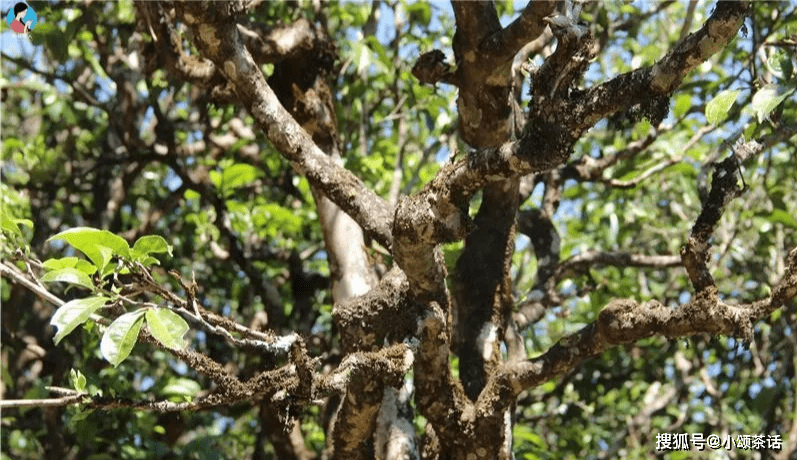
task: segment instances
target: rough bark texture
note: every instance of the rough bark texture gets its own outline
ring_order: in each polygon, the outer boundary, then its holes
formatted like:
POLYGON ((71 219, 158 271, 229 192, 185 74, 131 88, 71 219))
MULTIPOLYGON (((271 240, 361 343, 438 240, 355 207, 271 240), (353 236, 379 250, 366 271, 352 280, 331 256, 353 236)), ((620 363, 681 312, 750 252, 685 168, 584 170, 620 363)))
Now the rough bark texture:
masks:
MULTIPOLYGON (((437 49, 422 54, 412 72, 422 83, 448 83, 458 88, 459 136, 473 148, 462 158, 445 163, 420 192, 387 202, 341 165, 342 150, 335 117, 334 78, 335 46, 324 28, 305 19, 270 28, 245 20, 247 2, 139 3, 139 19, 163 48, 146 50, 159 58, 147 66, 164 66, 171 76, 204 88, 210 101, 241 103, 276 149, 310 182, 324 235, 334 301, 333 317, 343 356, 322 372, 299 334, 279 338, 234 324, 197 306, 195 286, 182 282, 187 301, 158 286, 147 273, 137 273, 137 283, 181 309, 197 314, 214 332, 233 331, 225 340, 285 358, 283 365, 240 377, 213 358, 188 350, 167 350, 145 331, 141 339, 160 347, 213 381, 217 388, 189 403, 136 403, 85 396, 86 407, 132 407, 170 412, 252 401, 260 405, 259 447, 270 441, 278 455, 309 459, 298 426, 287 422, 305 406, 329 395, 328 458, 511 459, 512 407, 519 393, 574 370, 584 361, 613 347, 657 335, 670 338, 705 333, 751 340, 753 323, 797 297, 797 247, 788 254, 783 275, 768 297, 747 305, 723 302, 711 274, 711 238, 728 203, 742 193, 737 177, 738 164, 763 151, 756 141, 739 146, 735 155, 717 164, 708 195, 679 256, 649 256, 613 251, 585 251, 561 261, 559 236, 552 222, 565 179, 599 177, 606 168, 645 149, 653 140, 650 136, 630 144, 625 151, 595 159, 587 156, 566 166, 576 141, 599 120, 625 111, 644 116, 656 127, 668 114, 670 98, 688 73, 725 46, 737 33, 749 8, 748 2, 721 2, 699 30, 684 37, 655 63, 590 87, 579 86, 601 43, 579 19, 579 7, 571 2, 531 1, 514 23, 502 28, 492 2, 453 2, 457 29, 453 36, 454 68, 437 49), (566 337, 535 358, 528 359, 516 331, 561 302, 555 288, 560 279, 598 264, 663 268, 683 265, 695 292, 692 300, 672 309, 655 300, 614 299, 601 309, 594 321, 566 337), (516 230, 529 236, 537 258, 537 277, 530 295, 515 310, 510 273, 516 230), (530 102, 526 108, 518 105, 517 53, 528 53, 530 42, 556 39, 556 47, 539 68, 530 68, 530 102), (393 259, 394 266, 379 278, 366 251, 368 238, 378 242, 393 259), (461 240, 466 242, 450 279, 440 245, 461 240), (518 207, 537 183, 546 186, 540 209, 518 213, 518 207), (172 21, 184 22, 201 57, 188 57, 172 21), (416 439, 412 421, 416 409, 427 421, 422 439, 416 439), (472 220, 468 208, 477 192, 482 192, 480 208, 472 220), (451 369, 452 352, 459 356, 459 379, 451 369), (273 63, 273 75, 266 81, 260 66, 273 63), (509 360, 502 359, 502 345, 506 346, 509 360)), ((309 310, 313 289, 303 292, 311 277, 302 271, 299 253, 288 254, 296 308, 309 310)), ((282 308, 276 288, 261 280, 257 292, 269 307, 270 321, 279 322, 282 308)), ((2 273, 33 290, 38 288, 17 270, 3 263, 2 273)), ((177 174, 197 189, 208 183, 206 170, 194 175, 177 174)), ((226 257, 245 259, 240 246, 232 245, 226 257)), ((125 191, 122 183, 115 183, 110 201, 125 191)), ((242 266, 252 280, 259 278, 252 264, 242 266)), ((166 146, 171 155, 177 150, 173 133, 166 146)), ((169 123, 156 112, 162 131, 169 131, 169 123)))
MULTIPOLYGON (((385 337, 418 339, 414 364, 417 408, 429 421, 424 453, 432 458, 508 458, 507 438, 505 410, 521 391, 565 372, 609 347, 657 334, 680 337, 702 331, 747 337, 753 310, 725 305, 695 276, 698 298, 674 312, 652 301, 641 306, 632 300, 618 300, 606 306, 593 324, 564 339, 537 359, 500 364, 499 345, 506 325, 512 321, 508 305, 513 301, 505 280, 512 251, 512 237, 518 201, 519 176, 559 167, 569 156, 574 142, 598 119, 636 106, 655 123, 666 115, 668 98, 686 73, 712 55, 737 32, 746 11, 746 3, 721 3, 704 27, 684 39, 652 68, 643 68, 589 89, 575 88, 596 48, 589 30, 577 23, 577 12, 569 3, 561 13, 552 15, 555 2, 533 2, 515 23, 502 29, 491 3, 465 2, 453 4, 458 28, 453 39, 457 68, 453 75, 438 53, 428 54, 415 73, 428 82, 445 81, 458 85, 461 136, 477 149, 466 158, 444 167, 419 195, 399 199, 395 211, 366 189, 359 180, 322 153, 318 146, 335 144, 323 134, 335 132, 305 125, 312 138, 285 112, 254 63, 229 12, 214 11, 220 7, 206 4, 181 4, 182 17, 193 29, 202 53, 218 68, 275 146, 311 181, 318 195, 323 194, 349 214, 370 235, 391 251, 397 266, 373 291, 336 307, 336 319, 351 350, 378 350, 385 337), (558 41, 557 49, 532 76, 532 98, 522 132, 515 132, 512 60, 518 51, 549 27, 558 41), (466 247, 455 271, 456 310, 452 312, 446 282, 447 273, 437 245, 466 237, 466 247), (452 344, 458 344, 463 386, 451 376, 448 359, 452 344), (472 223, 467 213, 467 203, 476 191, 483 189, 483 205, 472 223), (457 321, 455 330, 448 320, 453 313, 457 321)), ((353 379, 336 420, 335 454, 359 458, 373 451, 370 440, 383 392, 382 386, 353 379)), ((319 125, 335 122, 318 113, 328 103, 308 104, 309 96, 292 100, 287 82, 303 80, 297 73, 279 83, 280 71, 273 78, 283 105, 291 106, 300 123, 305 109, 319 125)), ((539 233, 539 253, 558 260, 552 234, 538 217, 527 231, 539 233)), ((283 53, 286 71, 302 72, 298 53, 283 53)), ((698 246, 690 262, 698 273, 706 253, 698 246)), ((711 225, 696 225, 694 235, 700 242, 711 233, 711 225)), ((556 271, 543 267, 541 278, 552 278, 556 271)), ((725 198, 711 198, 720 212, 725 198)), ((716 221, 709 207, 702 220, 716 221)), ((717 193, 730 186, 716 183, 717 193)), ((274 53, 260 46, 263 55, 274 53)))

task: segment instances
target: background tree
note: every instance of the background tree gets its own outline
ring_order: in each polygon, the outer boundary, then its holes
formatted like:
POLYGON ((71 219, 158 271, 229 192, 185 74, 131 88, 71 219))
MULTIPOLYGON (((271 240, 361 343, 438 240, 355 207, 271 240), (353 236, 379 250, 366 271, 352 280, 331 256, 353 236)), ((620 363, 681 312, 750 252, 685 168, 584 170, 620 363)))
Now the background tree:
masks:
POLYGON ((744 445, 718 448, 732 458, 793 458, 797 447, 795 296, 797 292, 797 180, 794 61, 797 19, 794 3, 564 2, 346 3, 251 2, 31 3, 41 19, 27 44, 3 41, 2 286, 2 458, 523 458, 640 458, 666 450, 664 434, 712 435, 744 445))

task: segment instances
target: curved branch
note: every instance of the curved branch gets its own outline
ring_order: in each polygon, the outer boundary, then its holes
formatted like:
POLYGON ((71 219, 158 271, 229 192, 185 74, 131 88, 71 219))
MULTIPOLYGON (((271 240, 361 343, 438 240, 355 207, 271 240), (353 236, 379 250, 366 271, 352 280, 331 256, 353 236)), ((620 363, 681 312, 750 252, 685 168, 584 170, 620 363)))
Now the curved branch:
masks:
POLYGON ((491 37, 489 43, 501 44, 495 48, 495 52, 502 52, 506 58, 510 59, 528 43, 534 40, 544 32, 547 26, 543 19, 554 12, 557 1, 529 1, 520 16, 506 27, 495 37, 491 37))
POLYGON ((298 172, 305 175, 311 184, 321 190, 357 222, 372 237, 389 250, 392 246, 391 224, 392 220, 392 208, 371 190, 357 177, 324 153, 279 102, 276 95, 266 82, 262 72, 244 46, 233 18, 226 14, 214 3, 187 2, 179 5, 179 12, 183 19, 194 31, 196 43, 203 53, 221 69, 234 88, 239 100, 252 115, 267 137, 292 164, 298 172))
POLYGON ((770 297, 750 304, 730 305, 719 300, 715 289, 708 289, 698 294, 695 299, 674 309, 665 306, 655 300, 640 304, 630 299, 613 300, 601 310, 596 321, 576 332, 561 339, 541 356, 520 362, 506 364, 489 382, 477 403, 477 414, 493 414, 506 408, 520 392, 532 388, 572 370, 585 360, 596 356, 615 345, 634 342, 648 337, 659 336, 668 338, 685 337, 703 333, 740 337, 749 342, 752 338, 752 323, 768 315, 776 309, 785 305, 797 295, 797 246, 787 256, 788 269, 770 297))
POLYGON ((585 129, 593 125, 603 117, 649 100, 656 96, 668 96, 677 88, 688 73, 716 53, 735 36, 742 24, 749 8, 749 2, 718 2, 715 11, 700 29, 678 42, 672 50, 651 67, 638 69, 618 76, 611 80, 588 90, 584 96, 585 104, 578 109, 579 129, 585 129))
POLYGON ((661 268, 673 267, 681 265, 681 258, 676 255, 652 255, 636 254, 624 252, 603 252, 590 250, 572 257, 564 261, 556 268, 555 277, 557 280, 562 278, 566 273, 573 271, 579 271, 594 265, 603 265, 629 267, 638 267, 661 268))

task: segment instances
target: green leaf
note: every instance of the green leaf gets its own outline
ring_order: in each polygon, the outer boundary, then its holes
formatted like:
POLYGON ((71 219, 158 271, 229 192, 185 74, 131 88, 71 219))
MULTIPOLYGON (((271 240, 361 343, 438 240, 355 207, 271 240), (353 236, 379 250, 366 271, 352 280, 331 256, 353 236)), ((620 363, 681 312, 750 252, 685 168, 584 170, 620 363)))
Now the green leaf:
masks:
POLYGON ((678 174, 687 177, 696 177, 698 173, 697 167, 696 169, 694 165, 684 162, 680 162, 670 167, 669 170, 670 173, 678 174))
POLYGON ((377 172, 382 166, 384 161, 382 156, 375 155, 371 155, 362 158, 362 162, 365 167, 372 172, 377 172))
POLYGON ((85 254, 94 264, 103 275, 111 257, 115 255, 124 258, 129 258, 130 256, 128 243, 122 238, 108 231, 91 228, 79 227, 64 231, 48 239, 48 241, 59 240, 63 240, 85 254))
POLYGON ((187 378, 170 378, 167 384, 160 392, 165 395, 186 396, 194 396, 199 392, 201 388, 198 382, 187 378))
MULTIPOLYGON (((184 192, 184 199, 187 201, 195 200, 193 201, 199 200, 201 196, 198 192, 197 192, 193 190, 189 189, 184 192)), ((213 172, 215 171, 211 171, 211 173, 213 172)))
POLYGON ((356 42, 352 44, 352 52, 354 61, 356 64, 356 70, 358 75, 363 76, 368 66, 371 62, 371 51, 368 46, 361 42, 356 42))
POLYGON ((791 57, 786 55, 780 59, 778 63, 780 68, 783 73, 785 79, 788 80, 792 77, 794 69, 791 57))
POLYGON ((23 224, 27 226, 32 227, 32 222, 26 219, 16 219, 10 218, 6 212, 3 212, 0 216, 0 224, 3 230, 10 233, 21 237, 23 236, 22 232, 19 227, 19 224, 23 224))
POLYGON ((75 268, 66 267, 47 272, 39 279, 44 282, 63 282, 84 287, 94 291, 95 287, 87 274, 75 268))
POLYGON ((770 222, 775 223, 779 223, 792 228, 797 228, 797 221, 794 216, 787 212, 781 209, 774 209, 770 214, 768 218, 770 222))
POLYGON ((97 246, 96 249, 97 249, 103 263, 102 267, 100 271, 100 276, 104 278, 107 275, 113 271, 113 267, 110 263, 113 256, 112 249, 105 246, 97 246))
POLYGON ((147 255, 143 256, 139 259, 136 260, 146 267, 148 267, 152 265, 157 265, 161 262, 159 260, 151 256, 147 255))
POLYGON ((162 308, 153 308, 147 310, 146 315, 147 325, 151 334, 167 348, 176 349, 183 349, 186 345, 183 337, 189 328, 185 320, 177 314, 168 309, 162 308))
POLYGON ((103 335, 100 345, 100 350, 104 358, 116 367, 128 357, 133 347, 137 341, 139 332, 143 323, 145 313, 147 309, 142 309, 122 315, 112 322, 103 335))
POLYGON ((93 274, 98 270, 95 267, 86 261, 75 257, 63 257, 65 258, 51 259, 46 260, 42 265, 46 270, 57 270, 63 268, 75 268, 89 276, 93 274))
POLYGON ((791 55, 779 49, 768 58, 767 63, 775 75, 780 79, 786 80, 790 79, 793 71, 793 67, 791 55))
POLYGON ((72 386, 76 391, 81 392, 85 392, 86 386, 86 378, 80 371, 73 368, 70 371, 70 381, 72 386))
POLYGON ((751 107, 757 117, 760 124, 769 114, 776 107, 794 91, 793 87, 771 83, 761 88, 753 97, 751 107))
POLYGON ((736 100, 740 90, 724 90, 707 103, 705 111, 706 118, 708 122, 714 125, 717 125, 726 119, 728 115, 728 112, 736 100))
POLYGON ((88 320, 91 315, 97 310, 106 304, 110 299, 103 296, 96 296, 86 298, 73 300, 63 305, 56 311, 49 323, 59 329, 53 339, 56 345, 67 335, 78 326, 88 320))
POLYGON ((157 263, 157 259, 148 256, 153 253, 168 253, 170 257, 172 254, 172 246, 168 244, 163 237, 156 235, 148 235, 140 238, 136 241, 132 249, 131 256, 133 260, 138 261, 147 266, 153 263, 157 263))
POLYGON ((215 170, 211 170, 209 173, 209 178, 212 184, 217 188, 221 188, 222 186, 222 177, 220 172, 215 170))
POLYGON ((675 103, 673 111, 673 115, 677 118, 679 118, 686 114, 692 106, 692 97, 689 93, 679 95, 675 99, 675 103))
MULTIPOLYGON (((407 13, 411 22, 416 23, 420 22, 422 24, 428 26, 431 20, 432 12, 430 4, 426 2, 415 2, 407 5, 407 13)), ((503 6, 507 9, 507 13, 511 15, 512 3, 510 2, 503 2, 503 6)), ((497 6, 501 6, 500 1, 497 6)))
POLYGON ((274 203, 269 203, 255 207, 252 211, 253 224, 257 228, 262 228, 270 238, 280 234, 294 234, 300 231, 302 226, 302 219, 293 211, 274 203))
POLYGON ((63 268, 75 268, 76 264, 79 259, 76 257, 62 257, 64 258, 50 259, 43 262, 42 265, 46 270, 57 270, 63 268))
POLYGON ((237 188, 244 186, 251 183, 257 178, 259 173, 258 169, 248 164, 233 164, 223 170, 221 177, 221 190, 226 194, 237 188))

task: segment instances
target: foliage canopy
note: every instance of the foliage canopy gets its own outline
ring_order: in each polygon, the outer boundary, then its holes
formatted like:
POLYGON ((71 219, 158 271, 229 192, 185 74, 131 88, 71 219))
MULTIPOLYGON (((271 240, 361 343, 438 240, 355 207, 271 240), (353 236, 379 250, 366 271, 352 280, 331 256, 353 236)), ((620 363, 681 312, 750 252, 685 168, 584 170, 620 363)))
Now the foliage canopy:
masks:
POLYGON ((339 458, 645 458, 667 450, 662 434, 687 434, 693 450, 699 435, 740 443, 723 451, 730 458, 793 458, 797 449, 797 330, 797 204, 796 7, 790 2, 483 2, 252 2, 30 2, 40 20, 27 38, 2 35, 2 212, 2 299, 2 459, 339 458))

